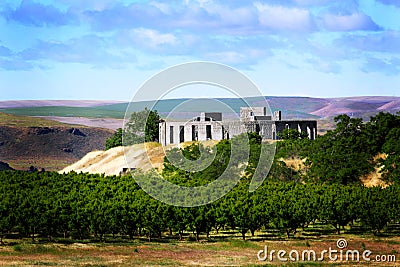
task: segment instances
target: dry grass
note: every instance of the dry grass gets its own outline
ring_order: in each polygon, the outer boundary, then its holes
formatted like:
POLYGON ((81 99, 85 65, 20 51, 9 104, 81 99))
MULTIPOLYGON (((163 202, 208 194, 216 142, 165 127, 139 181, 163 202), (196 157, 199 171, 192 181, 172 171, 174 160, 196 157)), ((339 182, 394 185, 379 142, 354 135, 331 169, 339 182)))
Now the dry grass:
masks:
MULTIPOLYGON (((267 246, 269 251, 282 249, 288 252, 292 250, 302 251, 307 250, 313 250, 319 255, 323 249, 336 249, 336 240, 340 237, 330 236, 322 239, 309 240, 263 241, 242 241, 237 239, 215 242, 177 242, 165 243, 134 241, 128 243, 114 244, 84 244, 76 243, 68 245, 54 243, 44 244, 38 244, 22 243, 17 245, 0 247, 0 265, 5 266, 252 266, 268 264, 276 266, 281 265, 276 256, 274 261, 260 262, 257 258, 257 252, 267 246)), ((367 249, 373 252, 371 258, 376 255, 387 255, 396 254, 400 249, 400 238, 384 238, 376 239, 350 236, 346 238, 349 245, 346 249, 363 251, 367 249)), ((301 266, 365 266, 368 262, 329 262, 326 255, 323 263, 314 262, 305 263, 300 261, 301 266)), ((398 262, 390 263, 378 263, 370 262, 367 266, 398 266, 398 262)), ((289 266, 300 266, 295 263, 289 266)))
MULTIPOLYGON (((0 111, 0 126, 4 126, 25 127, 49 127, 62 126, 66 126, 67 124, 47 119, 41 118, 32 117, 24 116, 20 116, 9 114, 1 113, 0 111)), ((76 126, 82 127, 81 125, 73 124, 68 124, 68 126, 76 126)))
MULTIPOLYGON (((373 171, 370 173, 361 177, 360 179, 365 186, 368 187, 380 186, 384 188, 388 185, 380 178, 382 178, 381 169, 384 167, 382 166, 380 167, 375 167, 374 171, 373 171)), ((383 153, 380 153, 373 158, 373 160, 376 164, 379 159, 386 159, 387 155, 383 153)))
MULTIPOLYGON (((368 187, 380 186, 384 188, 388 185, 381 179, 382 177, 381 171, 382 167, 383 166, 379 167, 375 167, 374 171, 365 175, 361 177, 360 178, 361 182, 367 187, 368 187)), ((295 171, 299 171, 303 173, 306 171, 305 164, 304 166, 305 159, 295 158, 287 158, 289 159, 280 158, 279 160, 283 161, 289 167, 295 170, 295 171)), ((373 158, 374 163, 376 164, 379 159, 386 159, 387 155, 383 153, 380 153, 373 158)))
POLYGON ((118 175, 123 168, 127 168, 128 164, 132 169, 134 167, 144 169, 142 170, 147 170, 151 165, 148 159, 145 147, 143 144, 141 144, 125 147, 117 147, 110 149, 106 151, 94 151, 89 153, 77 162, 67 167, 60 171, 60 173, 67 173, 71 171, 93 173, 103 173, 107 175, 118 175), (128 160, 129 164, 125 161, 128 160))
POLYGON ((303 160, 299 158, 284 159, 282 158, 278 160, 280 160, 284 162, 289 167, 297 171, 303 171, 305 168, 305 164, 304 166, 305 159, 303 160))
POLYGON ((23 158, 21 157, 17 159, 7 159, 7 163, 13 168, 19 170, 26 170, 31 166, 40 167, 45 166, 45 170, 48 171, 57 171, 70 165, 73 164, 74 160, 70 158, 66 158, 62 159, 50 157, 37 157, 33 158, 31 157, 27 157, 23 158))
MULTIPOLYGON (((110 175, 118 175, 123 168, 139 168, 145 171, 152 169, 162 170, 166 151, 175 147, 180 147, 182 148, 197 142, 187 142, 176 145, 169 145, 165 147, 158 143, 154 142, 148 142, 150 143, 140 144, 124 147, 117 147, 104 151, 94 151, 87 154, 80 160, 67 167, 60 171, 60 173, 67 173, 72 171, 79 172, 96 173, 110 175)), ((212 140, 208 141, 202 142, 205 146, 213 146, 219 142, 217 141, 212 140)))

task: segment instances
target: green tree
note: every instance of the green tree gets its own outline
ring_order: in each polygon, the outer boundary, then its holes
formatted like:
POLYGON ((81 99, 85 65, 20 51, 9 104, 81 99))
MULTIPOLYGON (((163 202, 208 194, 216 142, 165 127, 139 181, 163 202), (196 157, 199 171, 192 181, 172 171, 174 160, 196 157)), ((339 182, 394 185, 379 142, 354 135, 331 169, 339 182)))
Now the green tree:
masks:
POLYGON ((389 113, 380 112, 376 116, 372 116, 369 121, 366 125, 366 141, 368 142, 368 146, 365 148, 369 148, 370 153, 374 155, 381 151, 384 144, 389 137, 390 139, 389 133, 392 129, 396 128, 400 128, 400 116, 389 113))
POLYGON ((326 181, 345 184, 354 183, 359 183, 359 177, 364 174, 368 173, 374 169, 370 162, 373 157, 369 150, 367 140, 363 132, 365 126, 360 118, 351 118, 346 115, 340 115, 334 118, 337 123, 335 130, 329 131, 324 135, 319 137, 311 143, 310 152, 305 163, 310 167, 308 175, 311 179, 317 181, 326 181))
POLYGON ((159 125, 160 117, 157 110, 149 110, 146 108, 142 111, 132 113, 130 118, 128 122, 125 126, 123 140, 123 145, 129 145, 141 143, 146 142, 158 141, 159 135, 159 125))
POLYGON ((232 226, 238 229, 242 236, 242 239, 245 240, 247 231, 250 231, 253 237, 256 230, 260 229, 265 223, 266 215, 263 211, 263 207, 264 203, 260 202, 261 199, 257 193, 257 191, 250 193, 248 190, 249 182, 245 181, 241 181, 237 187, 233 190, 229 196, 229 201, 227 205, 230 209, 230 213, 232 218, 233 225, 232 226))
POLYGON ((389 207, 390 199, 387 197, 391 195, 389 195, 387 190, 380 187, 374 187, 370 188, 367 188, 362 191, 359 203, 359 209, 361 222, 368 227, 373 231, 374 235, 379 235, 382 229, 386 226, 390 219, 392 210, 389 207))
POLYGON ((293 140, 304 139, 308 139, 308 134, 305 132, 300 132, 296 129, 285 129, 280 133, 278 135, 279 137, 284 140, 293 140))
POLYGON ((339 235, 342 228, 343 228, 352 221, 356 219, 358 214, 359 209, 359 201, 360 197, 358 188, 354 186, 332 185, 324 186, 323 193, 321 197, 321 204, 319 208, 320 218, 321 220, 330 224, 334 227, 339 235))
POLYGON ((118 128, 112 137, 111 137, 107 139, 106 140, 105 148, 106 150, 110 149, 114 147, 122 146, 123 131, 122 128, 118 128))
POLYGON ((152 110, 148 112, 148 115, 145 128, 145 142, 158 142, 159 136, 159 127, 160 117, 157 111, 158 110, 152 110))
POLYGON ((383 179, 388 182, 393 182, 400 183, 400 147, 399 143, 400 137, 400 128, 392 128, 386 136, 386 140, 382 147, 382 151, 386 153, 387 155, 386 159, 382 160, 380 164, 384 167, 381 170, 383 179))
POLYGON ((112 137, 106 139, 105 148, 107 150, 114 147, 125 145, 126 146, 146 142, 158 142, 159 134, 159 127, 160 117, 157 110, 149 110, 146 108, 142 111, 132 113, 130 118, 124 129, 118 128, 112 137))
POLYGON ((211 204, 205 205, 196 207, 192 207, 185 209, 188 213, 188 218, 190 219, 188 222, 188 227, 192 232, 196 238, 196 242, 200 240, 200 234, 202 233, 206 233, 208 239, 210 231, 215 223, 214 210, 213 211, 211 204))
POLYGON ((293 235, 294 236, 299 228, 305 225, 310 220, 306 217, 306 213, 303 210, 308 200, 304 188, 301 184, 291 182, 289 183, 280 183, 272 184, 269 191, 270 195, 268 198, 268 209, 270 210, 271 222, 274 226, 285 231, 288 238, 293 235))

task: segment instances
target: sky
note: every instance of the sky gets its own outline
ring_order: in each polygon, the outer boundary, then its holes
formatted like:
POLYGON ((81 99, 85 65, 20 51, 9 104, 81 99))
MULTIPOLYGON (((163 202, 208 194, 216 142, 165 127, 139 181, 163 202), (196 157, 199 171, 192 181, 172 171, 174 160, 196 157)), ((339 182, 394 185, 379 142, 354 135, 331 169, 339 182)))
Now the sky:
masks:
MULTIPOLYGON (((337 97, 375 95, 400 96, 400 0, 302 0, 234 1, 192 0, 174 1, 48 0, 2 0, 0 4, 0 100, 47 99, 61 99, 130 100, 145 81, 166 68, 179 64, 194 61, 210 61, 225 64, 245 74, 259 87, 262 94, 269 96, 337 97)), ((220 97, 231 96, 226 91, 203 85, 182 88, 169 94, 166 98, 187 97, 220 97)))

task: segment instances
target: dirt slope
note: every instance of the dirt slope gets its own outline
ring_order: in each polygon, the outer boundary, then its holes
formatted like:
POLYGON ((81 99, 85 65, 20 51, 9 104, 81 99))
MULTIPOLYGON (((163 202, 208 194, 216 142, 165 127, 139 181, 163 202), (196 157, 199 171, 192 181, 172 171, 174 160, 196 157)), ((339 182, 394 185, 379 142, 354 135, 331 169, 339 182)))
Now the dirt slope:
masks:
MULTIPOLYGON (((78 172, 84 172, 111 175, 117 175, 121 172, 123 168, 135 168, 139 168, 145 171, 154 168, 162 171, 165 154, 165 151, 175 147, 184 147, 194 143, 190 141, 182 143, 179 145, 168 145, 164 147, 159 143, 154 142, 142 144, 138 144, 127 147, 117 147, 104 151, 94 151, 89 153, 80 160, 60 171, 60 173, 65 173, 73 171, 78 172), (126 160, 128 160, 128 165, 126 160)), ((201 142, 206 146, 213 146, 219 142, 214 140, 212 140, 201 142)))
POLYGON ((80 172, 96 173, 110 175, 117 175, 121 172, 123 168, 134 168, 139 168, 145 171, 154 168, 162 169, 165 154, 162 146, 158 143, 148 143, 144 144, 138 144, 127 147, 117 147, 104 151, 94 151, 89 153, 77 162, 61 170, 60 173, 67 173, 71 171, 80 172), (128 160, 128 165, 126 160, 128 160))

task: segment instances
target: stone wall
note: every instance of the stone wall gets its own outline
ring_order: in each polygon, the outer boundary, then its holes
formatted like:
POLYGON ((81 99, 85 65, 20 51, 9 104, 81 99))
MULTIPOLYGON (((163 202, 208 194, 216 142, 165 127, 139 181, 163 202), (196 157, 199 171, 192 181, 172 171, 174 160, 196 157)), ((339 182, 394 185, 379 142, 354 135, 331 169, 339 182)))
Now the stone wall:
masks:
POLYGON ((216 121, 190 121, 188 122, 161 122, 159 125, 159 131, 160 143, 164 146, 170 144, 177 144, 182 142, 191 141, 219 140, 224 139, 224 127, 220 122, 216 121))

